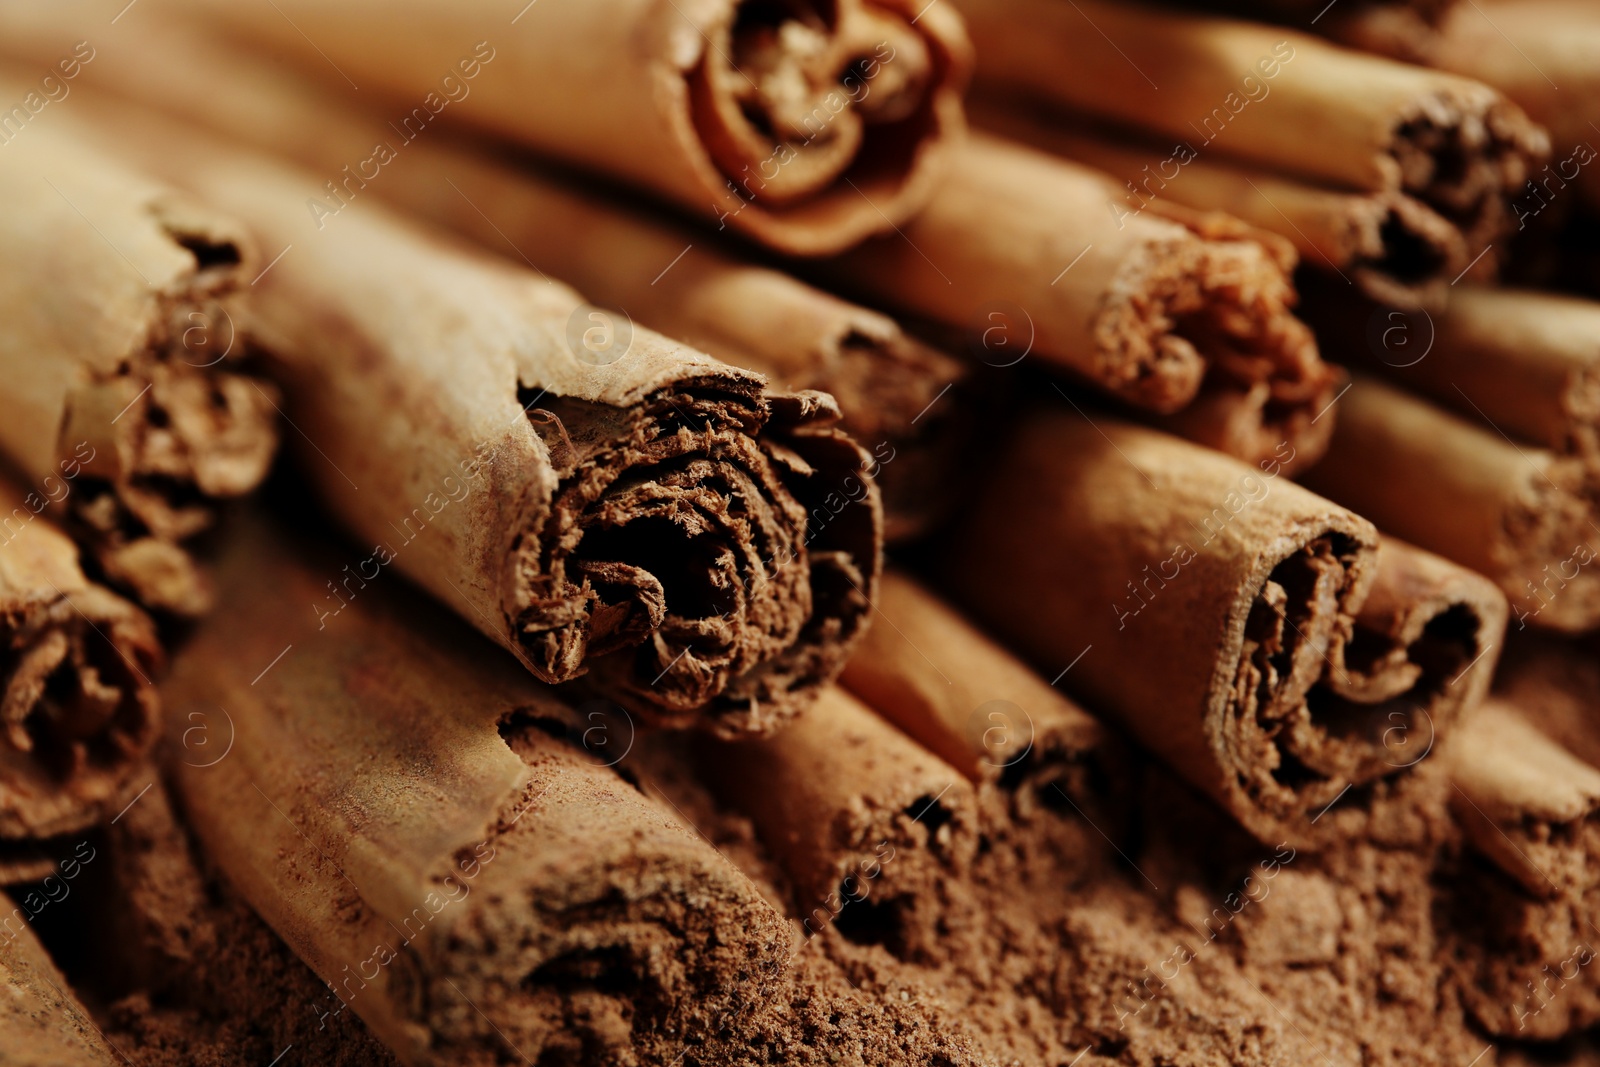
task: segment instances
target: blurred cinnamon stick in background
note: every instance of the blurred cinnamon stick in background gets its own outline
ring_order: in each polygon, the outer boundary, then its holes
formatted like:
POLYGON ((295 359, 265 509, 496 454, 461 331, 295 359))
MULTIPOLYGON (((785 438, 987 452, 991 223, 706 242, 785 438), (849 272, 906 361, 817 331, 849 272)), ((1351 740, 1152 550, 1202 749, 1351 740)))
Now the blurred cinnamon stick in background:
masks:
POLYGON ((927 200, 964 131, 960 99, 970 67, 970 50, 959 21, 947 8, 922 9, 901 0, 848 0, 775 6, 751 0, 723 0, 684 8, 668 0, 547 0, 512 13, 491 2, 414 4, 400 21, 381 3, 242 3, 223 8, 177 0, 162 9, 183 12, 298 57, 304 69, 332 84, 366 85, 393 104, 437 110, 454 105, 473 124, 549 155, 634 185, 703 219, 725 225, 781 252, 805 255, 837 251, 904 221, 927 200), (300 18, 317 22, 315 46, 292 28, 300 18), (501 49, 515 57, 493 67, 501 49))
POLYGON ((205 578, 181 543, 213 524, 218 502, 252 491, 264 476, 277 444, 274 388, 238 370, 251 349, 232 298, 260 268, 252 245, 236 222, 45 124, 6 146, 0 161, 0 194, 11 207, 0 219, 0 372, 7 384, 0 402, 0 450, 45 498, 73 536, 86 543, 97 575, 151 608, 188 617, 204 610, 209 595, 205 578))
POLYGON ((1228 211, 1296 241, 1310 265, 1355 268, 1355 278, 1378 301, 1437 303, 1456 277, 1493 278, 1504 249, 1493 248, 1516 227, 1511 203, 1550 148, 1546 135, 1513 103, 1483 84, 1352 51, 1278 27, 1101 0, 1066 5, 1047 0, 962 0, 961 7, 980 53, 979 85, 1016 94, 1162 142, 1167 153, 1130 157, 1091 149, 1088 160, 1109 167, 1127 185, 1126 208, 1135 214, 1157 198, 1228 211), (1366 211, 1329 194, 1357 194, 1370 199, 1366 211), (1291 192, 1288 209, 1276 208, 1272 191, 1291 192), (1205 164, 1199 181, 1184 172, 1197 158, 1205 164), (1261 178, 1290 183, 1267 189, 1261 178), (1297 220, 1318 222, 1309 233, 1297 220))

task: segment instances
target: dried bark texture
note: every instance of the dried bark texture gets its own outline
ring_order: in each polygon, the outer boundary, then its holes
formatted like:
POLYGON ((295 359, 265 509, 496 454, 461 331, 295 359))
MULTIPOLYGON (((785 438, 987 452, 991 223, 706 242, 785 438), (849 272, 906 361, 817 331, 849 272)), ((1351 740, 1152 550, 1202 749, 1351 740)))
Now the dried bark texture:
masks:
MULTIPOLYGON (((32 932, 25 928, 0 940, 0 1032, 4 1033, 4 1047, 0 1049, 0 1062, 9 1067, 109 1067, 124 1061, 115 1053, 32 932)), ((0 893, 0 904, 7 899, 0 893)))
POLYGON ((1145 189, 1129 206, 1157 193, 1203 207, 1244 212, 1242 216, 1314 247, 1318 243, 1294 232, 1294 214, 1354 217, 1308 190, 1293 197, 1295 212, 1287 218, 1273 211, 1257 175, 1286 179, 1329 193, 1362 193, 1382 215, 1383 248, 1374 261, 1368 217, 1358 263, 1370 267, 1362 276, 1378 300, 1407 295, 1442 301, 1448 282, 1471 265, 1471 278, 1493 279, 1501 249, 1473 260, 1491 244, 1501 244, 1516 222, 1510 203, 1549 150, 1548 137, 1512 102, 1483 84, 1348 50, 1287 29, 1206 16, 1166 13, 1138 5, 1097 0, 1074 7, 1045 0, 965 0, 961 5, 982 58, 979 83, 1026 95, 1155 137, 1176 139, 1186 151, 1147 156, 1142 162, 1202 157, 1204 181, 1183 165, 1177 176, 1163 172, 1151 188, 1147 174, 1117 172, 1145 189), (1033 32, 1012 32, 1021 23, 1033 32))
POLYGON ((226 712, 235 740, 228 755, 205 767, 181 761, 175 769, 180 793, 207 854, 247 900, 404 1062, 491 1063, 518 1051, 533 1060, 621 1056, 651 1033, 681 1036, 740 1004, 764 1000, 790 940, 788 927, 735 868, 593 756, 552 737, 576 718, 536 683, 455 624, 424 625, 417 600, 376 589, 319 633, 306 608, 318 596, 319 574, 257 530, 232 547, 219 572, 224 607, 177 659, 166 693, 179 706, 226 712))
POLYGON ((216 6, 179 0, 172 5, 300 58, 307 69, 342 87, 333 70, 405 107, 443 108, 441 91, 458 100, 463 119, 553 157, 623 180, 786 253, 833 253, 902 222, 926 202, 963 130, 960 99, 971 63, 960 21, 947 9, 923 10, 904 0, 853 0, 774 7, 744 0, 706 0, 685 4, 656 0, 550 0, 510 14, 487 0, 472 3, 414 2, 399 10, 374 2, 343 5, 337 10, 302 0, 216 6), (468 69, 483 70, 466 95, 440 82, 468 69), (293 22, 315 22, 315 45, 293 29, 293 22))
MULTIPOLYGON (((206 580, 180 542, 212 525, 218 502, 250 492, 262 479, 277 445, 273 390, 238 370, 248 350, 233 297, 258 268, 252 246, 237 223, 101 154, 54 122, 36 122, 7 144, 0 162, 0 194, 8 205, 0 231, 0 375, 7 385, 0 406, 0 449, 51 503, 107 580, 151 608, 188 616, 204 611, 209 595, 206 580)), ((7 97, 23 97, 30 86, 6 79, 7 97)))
POLYGON ((976 801, 971 784, 953 767, 929 753, 841 689, 830 686, 800 720, 773 738, 708 745, 701 760, 704 776, 730 807, 748 814, 770 852, 789 875, 803 938, 812 938, 837 923, 851 936, 882 944, 899 957, 931 956, 953 903, 944 887, 969 872, 977 841, 976 801))
MULTIPOLYGON (((431 137, 409 142, 384 122, 383 111, 329 94, 289 69, 219 34, 161 19, 152 11, 125 25, 126 46, 104 52, 82 75, 83 81, 339 176, 344 198, 373 195, 467 236, 501 255, 527 260, 609 308, 731 364, 767 374, 783 388, 826 390, 839 401, 842 427, 872 452, 885 502, 887 537, 912 537, 946 512, 958 494, 947 472, 971 438, 960 405, 971 366, 914 339, 887 316, 844 301, 718 248, 703 235, 638 209, 579 191, 576 184, 525 165, 507 166, 484 154, 431 137), (394 166, 361 165, 346 179, 339 168, 373 159, 376 144, 395 154, 394 166)), ((12 35, 0 48, 42 58, 74 24, 65 10, 6 11, 0 23, 12 35)), ((328 197, 327 210, 338 209, 341 200, 328 197)))
MULTIPOLYGON (((1387 531, 1492 578, 1509 598, 1518 629, 1530 626, 1576 633, 1600 625, 1600 538, 1593 526, 1597 512, 1595 483, 1585 472, 1586 460, 1530 445, 1519 445, 1491 427, 1478 425, 1376 379, 1361 375, 1340 401, 1341 418, 1326 458, 1303 478, 1308 486, 1362 513, 1387 531)), ((1513 403, 1515 387, 1500 402, 1513 403)))
POLYGON ((308 255, 287 254, 255 287, 250 319, 309 450, 304 463, 330 509, 373 553, 330 581, 323 608, 332 613, 391 562, 506 647, 543 681, 583 683, 667 724, 701 723, 726 734, 768 732, 799 711, 840 668, 864 621, 878 568, 882 510, 861 449, 834 426, 838 411, 825 394, 768 392, 760 379, 593 307, 563 285, 445 241, 365 202, 319 233, 304 209, 305 176, 134 113, 106 106, 99 114, 106 132, 128 134, 119 145, 235 211, 273 248, 307 245, 308 255))
POLYGON ((1455 787, 1454 806, 1469 842, 1488 863, 1465 856, 1450 882, 1453 949, 1464 1003, 1482 1027, 1499 1038, 1553 1041, 1600 1021, 1600 971, 1596 970, 1595 918, 1600 910, 1600 828, 1594 820, 1600 807, 1600 771, 1576 758, 1539 730, 1519 706, 1495 699, 1478 710, 1448 751, 1455 787))
POLYGON ((164 661, 153 623, 143 612, 101 586, 88 582, 79 566, 76 546, 44 517, 9 484, 0 482, 0 707, 0 884, 29 877, 25 851, 8 854, 23 843, 79 831, 114 813, 123 789, 160 734, 160 703, 151 680, 164 661))
POLYGON ((1220 218, 1191 213, 1118 220, 1105 176, 992 137, 978 137, 958 155, 951 175, 927 209, 894 237, 875 241, 826 265, 824 271, 854 291, 974 333, 987 361, 1011 364, 1031 353, 1144 411, 1166 416, 1194 406, 1173 424, 1181 433, 1256 461, 1287 439, 1311 457, 1319 445, 1319 430, 1309 422, 1332 395, 1337 373, 1320 360, 1311 331, 1291 313, 1293 253, 1285 241, 1220 218))
POLYGON ((1098 712, 1112 717, 1264 841, 1315 846, 1365 833, 1370 812, 1415 762, 1415 748, 1455 717, 1465 688, 1446 683, 1495 637, 1494 598, 1457 571, 1450 580, 1468 585, 1463 609, 1432 569, 1389 569, 1415 560, 1407 553, 1376 554, 1377 534, 1366 520, 1261 470, 1150 431, 1060 412, 1038 411, 1027 417, 990 486, 954 537, 946 559, 956 598, 1048 672, 1070 667, 1061 684, 1098 712), (1358 619, 1376 582, 1402 603, 1358 619), (1327 807, 1353 786, 1373 803, 1327 807))

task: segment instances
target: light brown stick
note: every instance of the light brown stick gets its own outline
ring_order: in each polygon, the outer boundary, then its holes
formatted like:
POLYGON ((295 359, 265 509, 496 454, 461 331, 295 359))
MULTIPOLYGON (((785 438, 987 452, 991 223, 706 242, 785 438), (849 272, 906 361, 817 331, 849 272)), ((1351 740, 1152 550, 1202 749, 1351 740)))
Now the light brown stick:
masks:
MULTIPOLYGON (((108 1043, 33 933, 25 928, 16 933, 0 928, 0 1029, 5 1033, 5 1046, 0 1058, 9 1067, 108 1067, 126 1062, 108 1043)), ((0 893, 0 905, 8 899, 0 893)))

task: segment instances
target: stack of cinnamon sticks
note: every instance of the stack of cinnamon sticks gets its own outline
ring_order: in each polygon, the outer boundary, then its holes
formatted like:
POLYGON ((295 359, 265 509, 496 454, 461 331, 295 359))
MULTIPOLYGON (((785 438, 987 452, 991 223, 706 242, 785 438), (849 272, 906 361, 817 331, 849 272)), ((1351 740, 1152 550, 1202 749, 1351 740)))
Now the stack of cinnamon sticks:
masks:
POLYGON ((1600 116, 1594 13, 1569 3, 1289 2, 542 0, 532 3, 72 0, 0 16, 0 1018, 0 1065, 184 1063, 1174 1065, 1583 1063, 1600 1009, 1600 298, 1582 248, 1596 208, 1584 116, 1600 116))

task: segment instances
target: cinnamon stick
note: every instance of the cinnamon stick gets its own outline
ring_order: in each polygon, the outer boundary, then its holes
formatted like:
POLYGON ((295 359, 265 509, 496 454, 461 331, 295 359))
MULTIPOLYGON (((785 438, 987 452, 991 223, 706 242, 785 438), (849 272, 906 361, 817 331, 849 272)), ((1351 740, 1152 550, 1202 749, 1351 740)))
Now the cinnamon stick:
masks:
POLYGON ((1003 795, 1009 817, 1024 822, 1071 813, 1096 825, 1116 824, 1121 818, 1107 800, 1125 771, 1116 741, 1086 712, 919 583, 900 572, 886 570, 876 605, 882 615, 839 677, 842 685, 925 747, 978 783, 1003 795))
POLYGON ((100 113, 106 135, 240 216, 274 249, 303 245, 315 254, 285 255, 254 287, 252 320, 307 448, 305 465, 331 511, 372 550, 332 577, 311 612, 335 615, 391 562, 508 649, 543 681, 576 679, 668 724, 700 722, 725 733, 766 732, 795 715, 840 667, 862 626, 878 568, 881 512, 865 454, 834 426, 837 408, 824 394, 767 392, 761 380, 586 303, 570 289, 509 263, 450 244, 364 201, 320 234, 310 224, 303 204, 307 176, 134 112, 105 105, 100 113))
POLYGON ((1600 143, 1591 124, 1600 120, 1600 77, 1590 59, 1600 42, 1600 12, 1580 0, 1493 0, 1453 5, 1422 34, 1389 33, 1370 15, 1332 27, 1337 36, 1355 45, 1481 81, 1504 93, 1550 132, 1551 162, 1530 174, 1517 191, 1513 206, 1520 231, 1555 202, 1576 199, 1592 211, 1600 207, 1600 176, 1591 165, 1600 143))
POLYGON ((399 121, 414 136, 447 107, 475 125, 574 164, 617 178, 788 254, 835 252, 904 221, 928 199, 963 128, 960 101, 971 59, 961 24, 949 9, 924 10, 903 0, 854 0, 774 6, 743 0, 684 6, 660 0, 543 3, 513 13, 481 1, 411 5, 402 19, 378 3, 352 4, 333 12, 315 3, 184 4, 182 10, 292 55, 334 87, 362 86, 409 110, 399 121), (291 28, 303 20, 317 23, 315 45, 291 28), (382 48, 374 48, 373 28, 383 24, 382 48))
POLYGON ((1381 800, 1428 751, 1434 733, 1448 730, 1461 705, 1464 687, 1447 684, 1496 641, 1496 601, 1468 577, 1452 572, 1471 592, 1438 595, 1437 560, 1419 566, 1413 553, 1377 551, 1377 535, 1367 520, 1277 478, 1275 470, 1252 467, 1151 431, 1053 410, 1029 413, 989 489, 958 529, 946 559, 955 596, 1044 670, 1062 674, 1060 685, 1120 724, 1264 841, 1320 845, 1362 832, 1367 814, 1338 802, 1351 788, 1381 800), (1359 617, 1376 583, 1394 590, 1376 603, 1367 628, 1359 617))
POLYGON ((236 222, 98 152, 54 122, 35 122, 7 144, 0 160, 0 194, 9 206, 0 227, 0 375, 8 384, 0 404, 0 449, 89 548, 97 571, 149 607, 186 616, 205 610, 206 580, 181 543, 212 524, 219 501, 246 493, 261 482, 276 446, 274 390, 240 369, 250 350, 232 296, 259 269, 253 248, 236 222))
POLYGON ((231 546, 219 569, 222 609, 178 656, 165 691, 173 705, 198 712, 208 732, 234 739, 225 756, 191 747, 173 768, 179 793, 206 854, 243 896, 328 985, 326 1012, 353 1010, 405 1063, 643 1055, 637 1044, 702 1030, 733 1006, 759 1003, 782 963, 791 936, 784 921, 735 868, 594 756, 554 736, 583 721, 497 652, 395 587, 375 588, 319 632, 305 608, 321 591, 328 558, 293 557, 271 531, 253 527, 231 546))
MULTIPOLYGON (((1482 428, 1375 378, 1360 376, 1340 401, 1341 418, 1326 458, 1305 476, 1306 485, 1360 511, 1386 530, 1494 579, 1511 602, 1518 629, 1530 626, 1575 632, 1600 624, 1600 569, 1592 565, 1600 550, 1594 492, 1582 459, 1516 443, 1491 427, 1482 428), (1381 467, 1388 476, 1374 479, 1372 472, 1381 467)), ((1514 386, 1500 403, 1515 404, 1514 386)))
MULTIPOLYGON (((110 1046, 33 933, 25 927, 18 932, 0 928, 0 1027, 5 1035, 4 1062, 10 1067, 109 1067, 125 1060, 110 1046)), ((0 893, 0 905, 8 899, 0 893)))
MULTIPOLYGON (((1296 179, 1322 189, 1375 196, 1389 214, 1384 224, 1410 233, 1399 241, 1430 246, 1404 253, 1446 258, 1428 276, 1493 278, 1502 250, 1493 248, 1516 226, 1511 202, 1550 147, 1547 138, 1514 103, 1482 83, 1355 52, 1288 29, 1103 0, 1064 6, 1048 0, 965 0, 960 4, 980 54, 979 84, 1023 94, 1167 141, 1167 168, 1150 181, 1119 173, 1137 184, 1129 208, 1136 209, 1153 195, 1182 197, 1212 208, 1251 203, 1236 183, 1260 174, 1296 179), (1231 163, 1244 171, 1243 180, 1212 172, 1207 181, 1232 190, 1224 199, 1182 190, 1190 180, 1184 165, 1197 157, 1231 163), (1425 232, 1437 219, 1447 221, 1454 234, 1425 232), (1407 200, 1418 202, 1427 214, 1399 206, 1407 200)), ((1293 224, 1255 208, 1249 216, 1293 237, 1293 224)), ((1443 296, 1438 284, 1418 285, 1424 295, 1443 296)))
MULTIPOLYGON (((826 390, 840 403, 841 426, 869 450, 884 499, 887 538, 912 538, 945 513, 957 494, 948 473, 970 437, 960 410, 972 376, 970 366, 916 339, 886 315, 854 305, 719 247, 688 227, 586 192, 546 171, 500 163, 489 154, 434 137, 408 143, 377 117, 381 111, 344 104, 285 68, 220 34, 161 19, 152 12, 119 27, 125 46, 105 51, 82 75, 84 84, 106 89, 333 175, 352 165, 375 178, 343 178, 342 199, 377 196, 512 258, 525 258, 604 305, 736 366, 766 374, 783 388, 826 390), (366 165, 380 143, 396 164, 374 172, 366 165)), ((74 28, 69 9, 6 12, 0 19, 9 36, 0 48, 37 60, 74 28)), ((337 211, 321 225, 338 226, 337 211)))
POLYGON ((803 938, 810 938, 836 927, 845 938, 883 944, 902 958, 931 954, 949 920, 948 882, 966 876, 977 844, 977 817, 971 784, 955 769, 902 734, 844 691, 831 686, 798 721, 773 738, 713 744, 703 753, 703 774, 729 805, 750 816, 762 838, 793 884, 803 938))
POLYGON ((1597 938, 1594 924, 1600 892, 1600 832, 1594 817, 1600 806, 1600 771, 1571 755, 1532 724, 1517 707, 1496 699, 1486 702, 1464 726, 1448 752, 1455 787, 1454 808, 1470 844, 1489 864, 1470 865, 1450 879, 1449 913, 1463 1001, 1478 1023, 1492 1035, 1523 1040, 1549 1040, 1563 1037, 1600 1021, 1600 981, 1594 968, 1597 938))
POLYGON ((1319 451, 1328 427, 1312 424, 1337 389, 1337 373, 1322 363, 1309 330, 1291 314, 1293 250, 1283 241, 1224 219, 1174 211, 1161 218, 1117 219, 1111 187, 1103 175, 994 138, 974 137, 931 205, 897 236, 875 241, 826 265, 828 274, 872 299, 924 315, 978 335, 988 361, 1014 363, 1030 353, 1143 411, 1169 416, 1174 430, 1253 461, 1303 452, 1307 463, 1319 451))
POLYGON ((1120 185, 1114 209, 1119 218, 1160 211, 1166 203, 1223 212, 1289 240, 1308 267, 1340 276, 1380 303, 1405 307, 1441 305, 1449 282, 1466 267, 1470 252, 1455 224, 1421 200, 1394 191, 1364 192, 1333 188, 1194 150, 1192 145, 1153 147, 1153 139, 1068 122, 1056 116, 1043 116, 1023 108, 990 106, 976 110, 978 124, 1052 153, 1108 172, 1120 185))
POLYGON ((152 622, 141 610, 83 576, 74 544, 42 515, 45 499, 0 482, 0 731, 0 883, 30 878, 29 845, 50 837, 77 832, 115 813, 131 774, 140 765, 160 732, 159 702, 151 680, 164 659, 152 622))

